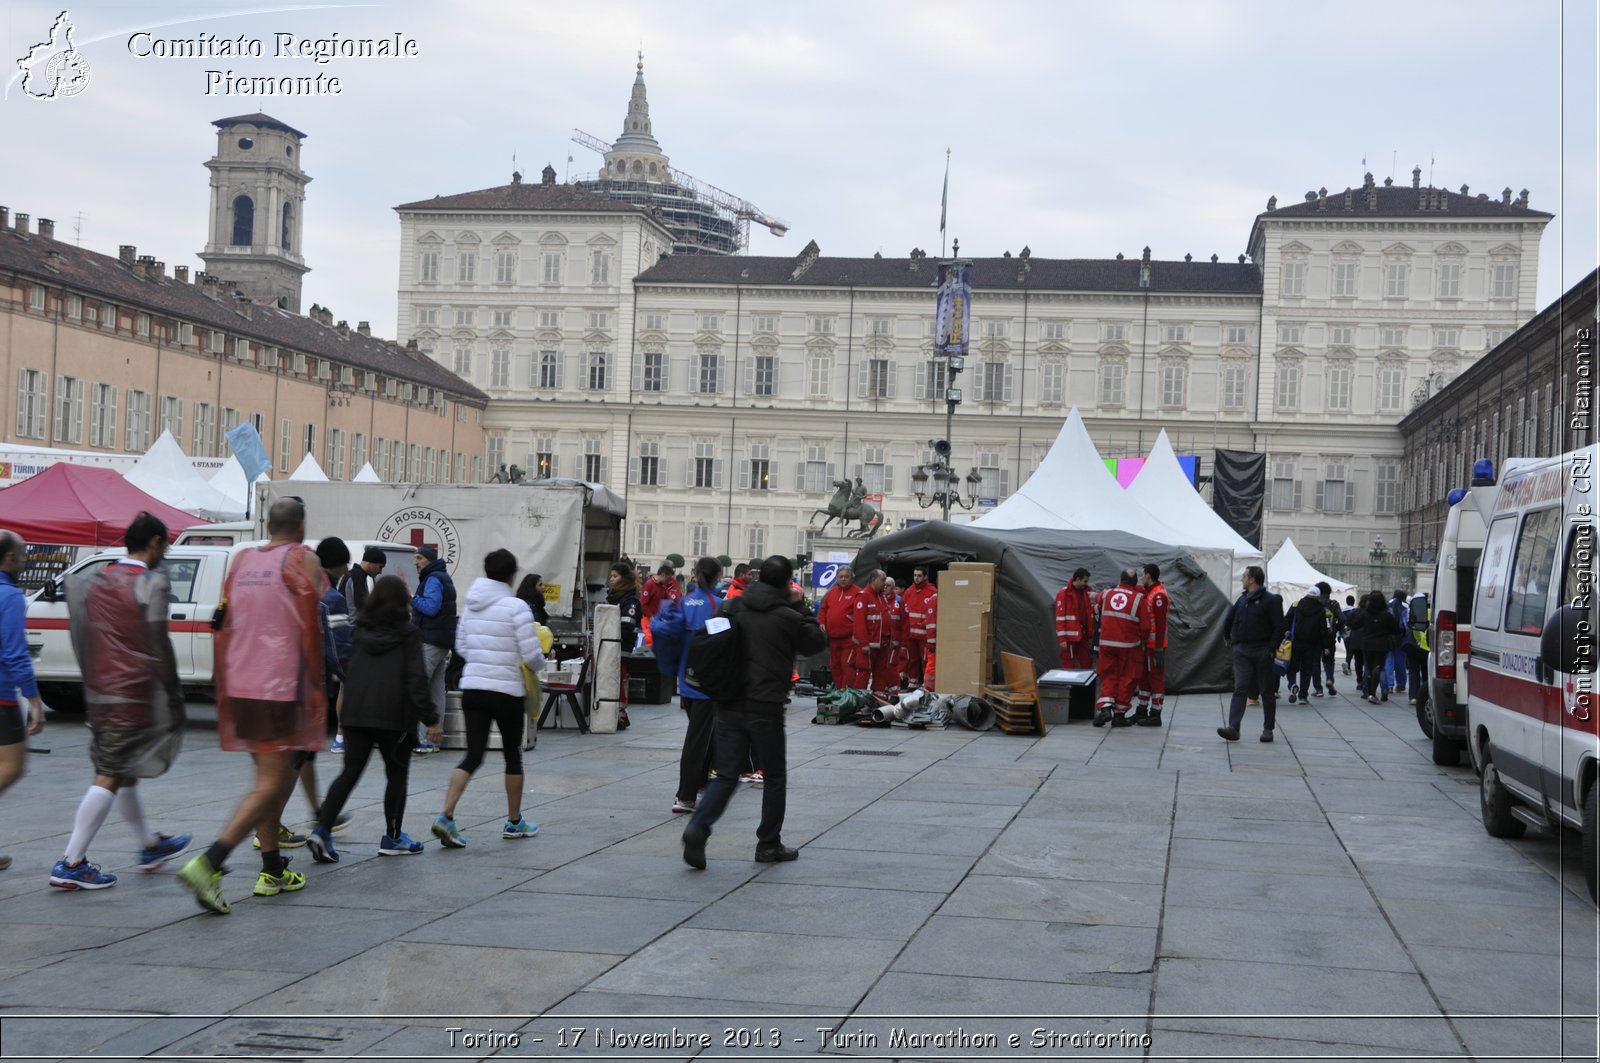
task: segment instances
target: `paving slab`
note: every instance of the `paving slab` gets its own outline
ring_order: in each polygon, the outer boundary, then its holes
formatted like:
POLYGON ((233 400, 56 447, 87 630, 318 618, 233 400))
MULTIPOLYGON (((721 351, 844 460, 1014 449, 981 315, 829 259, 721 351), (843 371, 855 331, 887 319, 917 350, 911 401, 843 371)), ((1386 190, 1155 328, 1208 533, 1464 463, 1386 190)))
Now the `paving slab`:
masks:
POLYGON ((1337 845, 1305 845, 1290 841, 1239 841, 1186 837, 1174 837, 1169 855, 1170 866, 1245 871, 1279 872, 1304 876, 1311 875, 1354 876, 1359 873, 1348 855, 1337 845))
POLYGON ((611 898, 513 890, 428 921, 403 934, 395 935, 399 940, 477 946, 516 946, 567 952, 626 955, 649 943, 701 909, 705 902, 631 897, 624 903, 611 898))
POLYGON ((781 1000, 812 1006, 848 1006, 861 998, 901 949, 901 942, 865 939, 846 944, 832 937, 712 929, 680 928, 650 944, 592 982, 589 987, 600 992, 651 995, 681 994, 685 979, 691 979, 706 999, 755 1002, 781 1000))
POLYGON ((837 849, 818 845, 805 847, 798 861, 769 865, 761 876, 761 881, 864 887, 945 894, 957 887, 972 866, 973 858, 917 853, 879 853, 858 849, 837 849))
POLYGON ((1274 872, 1186 867, 1173 867, 1167 880, 1168 902, 1218 909, 1240 909, 1248 911, 1317 912, 1369 916, 1377 914, 1377 907, 1365 884, 1356 878, 1340 876, 1304 876, 1274 872))
POLYGON ((1047 981, 1074 981, 1074 975, 1099 973, 1124 975, 1149 973, 1155 961, 1156 931, 1152 928, 971 917, 934 916, 894 962, 894 971, 1047 981), (1011 943, 1005 950, 994 950, 993 942, 1003 939, 1011 943))
MULTIPOLYGON (((1188 907, 1170 903, 1164 911, 1160 952, 1163 958, 1210 958, 1412 973, 1415 969, 1400 940, 1381 915, 1345 916, 1322 914, 1314 910, 1296 912, 1188 907)), ((1180 893, 1175 899, 1187 900, 1180 893)))
POLYGON ((888 852, 956 856, 974 856, 985 851, 1000 833, 996 828, 956 825, 943 825, 920 823, 898 824, 851 819, 823 833, 814 840, 817 847, 856 849, 881 853, 888 852))
POLYGON ((1005 919, 1147 927, 1159 926, 1162 908, 1162 886, 1154 883, 1104 882, 1033 877, 970 874, 938 910, 942 916, 978 916, 1005 919))
POLYGON ((912 891, 755 881, 708 905, 687 919, 689 927, 728 930, 757 930, 776 933, 805 934, 844 938, 879 938, 905 942, 924 924, 940 902, 937 894, 912 891))

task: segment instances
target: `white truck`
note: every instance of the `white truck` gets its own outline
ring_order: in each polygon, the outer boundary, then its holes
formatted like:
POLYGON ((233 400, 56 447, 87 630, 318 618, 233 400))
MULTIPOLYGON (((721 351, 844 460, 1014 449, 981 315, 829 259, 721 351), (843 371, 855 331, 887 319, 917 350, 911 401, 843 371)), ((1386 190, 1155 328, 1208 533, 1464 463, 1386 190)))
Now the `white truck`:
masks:
POLYGON ((542 480, 519 484, 416 484, 277 481, 257 483, 253 509, 259 535, 265 535, 266 512, 277 497, 298 496, 305 502, 307 539, 325 535, 357 536, 417 547, 434 546, 461 591, 482 573, 483 557, 495 548, 507 548, 517 556, 520 576, 536 572, 544 578, 549 616, 581 622, 596 591, 604 587, 609 566, 620 557, 625 502, 601 485, 568 480, 542 480))

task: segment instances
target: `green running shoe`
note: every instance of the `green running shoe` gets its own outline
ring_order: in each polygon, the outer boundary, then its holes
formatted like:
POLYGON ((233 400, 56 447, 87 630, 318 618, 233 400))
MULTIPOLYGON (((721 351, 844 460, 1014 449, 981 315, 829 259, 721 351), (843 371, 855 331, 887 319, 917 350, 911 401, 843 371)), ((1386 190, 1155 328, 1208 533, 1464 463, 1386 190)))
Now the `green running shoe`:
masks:
POLYGON ((201 907, 217 914, 229 914, 231 907, 221 894, 221 880, 226 871, 213 868, 205 854, 201 852, 181 867, 178 877, 185 887, 192 891, 201 907))

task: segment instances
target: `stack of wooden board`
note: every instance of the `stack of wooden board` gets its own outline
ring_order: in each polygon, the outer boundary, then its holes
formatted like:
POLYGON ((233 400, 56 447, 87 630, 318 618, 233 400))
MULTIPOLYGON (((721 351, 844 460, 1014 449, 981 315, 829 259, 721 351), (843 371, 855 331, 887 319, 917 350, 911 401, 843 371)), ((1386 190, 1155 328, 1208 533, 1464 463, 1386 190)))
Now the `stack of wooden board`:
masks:
POLYGON ((985 697, 995 707, 997 720, 1002 731, 1009 734, 1036 734, 1043 736, 1046 732, 1046 724, 1041 710, 1034 663, 1031 659, 1016 654, 1002 653, 1001 658, 1004 684, 986 687, 985 697))

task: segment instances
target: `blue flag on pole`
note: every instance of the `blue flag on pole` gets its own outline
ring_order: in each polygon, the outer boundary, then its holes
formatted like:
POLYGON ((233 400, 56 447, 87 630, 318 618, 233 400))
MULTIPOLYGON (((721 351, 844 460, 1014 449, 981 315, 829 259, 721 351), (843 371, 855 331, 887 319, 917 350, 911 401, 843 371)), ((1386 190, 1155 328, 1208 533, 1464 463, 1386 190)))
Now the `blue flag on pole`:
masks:
POLYGON ((271 464, 259 434, 251 422, 245 421, 226 432, 226 439, 244 473, 247 485, 253 485, 259 476, 271 469, 271 464))
POLYGON ((935 350, 942 355, 965 355, 968 350, 970 328, 971 284, 972 266, 968 263, 953 263, 943 267, 938 296, 936 319, 935 350))

